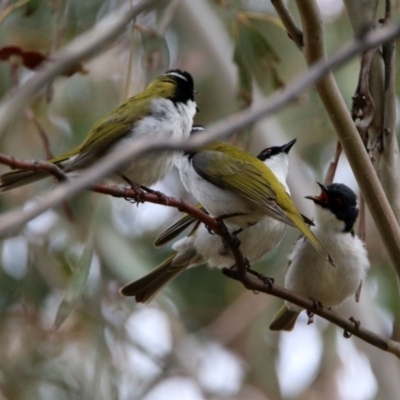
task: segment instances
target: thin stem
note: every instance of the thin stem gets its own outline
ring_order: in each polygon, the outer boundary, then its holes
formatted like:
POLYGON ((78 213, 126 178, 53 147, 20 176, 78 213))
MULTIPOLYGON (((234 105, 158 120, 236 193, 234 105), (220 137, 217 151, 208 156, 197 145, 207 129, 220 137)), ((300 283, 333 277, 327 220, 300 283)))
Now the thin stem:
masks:
POLYGON ((270 0, 280 18, 289 36, 300 50, 302 49, 304 45, 303 38, 303 34, 301 30, 297 25, 293 17, 288 9, 285 5, 282 0, 270 0))

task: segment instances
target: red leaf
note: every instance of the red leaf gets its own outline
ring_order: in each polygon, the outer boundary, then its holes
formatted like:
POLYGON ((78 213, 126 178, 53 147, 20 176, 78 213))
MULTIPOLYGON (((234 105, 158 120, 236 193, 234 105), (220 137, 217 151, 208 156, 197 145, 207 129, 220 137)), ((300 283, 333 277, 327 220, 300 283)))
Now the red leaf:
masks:
POLYGON ((26 51, 21 53, 21 55, 23 62, 24 66, 29 69, 34 69, 38 67, 41 63, 47 59, 47 56, 35 51, 26 51))
POLYGON ((4 46, 4 47, 0 49, 0 60, 4 60, 4 61, 8 60, 11 56, 16 55, 21 55, 22 51, 20 47, 16 46, 4 46))

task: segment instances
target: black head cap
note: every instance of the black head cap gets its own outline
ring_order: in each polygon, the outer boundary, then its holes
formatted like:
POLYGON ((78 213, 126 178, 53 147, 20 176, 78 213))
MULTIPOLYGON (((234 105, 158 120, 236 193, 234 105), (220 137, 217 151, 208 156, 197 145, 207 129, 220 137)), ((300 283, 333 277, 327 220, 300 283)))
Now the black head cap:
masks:
POLYGON ((257 157, 258 158, 262 161, 264 161, 270 158, 275 155, 282 153, 284 153, 288 154, 290 150, 295 143, 297 139, 293 139, 293 140, 281 146, 275 146, 267 148, 261 151, 257 157))
POLYGON ((174 70, 169 70, 162 75, 169 78, 169 79, 173 80, 176 86, 176 89, 174 94, 171 98, 172 101, 177 102, 186 103, 190 100, 194 101, 194 95, 195 93, 194 88, 194 84, 193 79, 190 73, 177 69, 172 69, 174 70))
POLYGON ((318 196, 306 196, 306 198, 313 200, 315 204, 317 204, 322 207, 330 210, 337 218, 345 223, 345 232, 349 232, 351 231, 359 213, 357 198, 355 194, 350 188, 343 184, 338 183, 334 183, 326 186, 320 183, 318 183, 321 189, 321 194, 318 196))

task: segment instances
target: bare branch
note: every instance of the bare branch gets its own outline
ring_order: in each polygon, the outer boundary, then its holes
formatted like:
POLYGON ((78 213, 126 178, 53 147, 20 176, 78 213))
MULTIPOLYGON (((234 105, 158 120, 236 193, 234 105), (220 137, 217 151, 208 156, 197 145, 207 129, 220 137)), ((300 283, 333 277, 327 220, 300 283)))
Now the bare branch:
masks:
POLYGON ((30 161, 18 160, 13 157, 5 155, 0 153, 0 163, 7 165, 13 169, 18 169, 34 171, 43 171, 47 172, 55 177, 60 182, 68 180, 68 175, 66 174, 55 164, 43 161, 30 161))
POLYGON ((107 194, 116 197, 128 199, 133 199, 136 203, 137 199, 141 202, 149 202, 166 206, 177 208, 179 211, 187 213, 203 223, 216 234, 220 236, 223 242, 232 254, 235 260, 237 270, 243 273, 246 269, 247 263, 238 245, 237 239, 232 235, 230 233, 222 221, 215 219, 208 214, 200 210, 200 209, 185 202, 181 199, 177 199, 172 197, 168 197, 163 194, 157 193, 145 193, 145 192, 138 194, 133 188, 129 188, 113 185, 93 185, 90 190, 98 193, 107 194))
POLYGON ((301 50, 304 44, 303 39, 303 34, 301 30, 297 25, 293 17, 290 12, 285 5, 282 0, 270 0, 280 18, 287 31, 288 35, 293 41, 300 50, 301 50))
POLYGON ((400 359, 400 343, 391 339, 374 333, 353 322, 353 320, 343 318, 335 312, 322 307, 323 308, 316 307, 314 302, 282 287, 276 285, 271 283, 266 284, 262 281, 253 277, 248 274, 239 274, 235 271, 230 269, 223 269, 223 273, 227 276, 241 282, 247 289, 258 292, 266 293, 290 302, 299 306, 327 320, 344 329, 344 334, 349 333, 380 349, 391 353, 400 359))

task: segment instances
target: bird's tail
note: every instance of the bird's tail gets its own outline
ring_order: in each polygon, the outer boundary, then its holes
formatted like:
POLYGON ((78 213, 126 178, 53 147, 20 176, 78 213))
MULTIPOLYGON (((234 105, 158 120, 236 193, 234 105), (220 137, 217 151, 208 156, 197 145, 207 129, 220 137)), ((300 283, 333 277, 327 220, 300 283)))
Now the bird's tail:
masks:
POLYGON ((275 317, 269 327, 270 330, 275 331, 280 331, 282 330, 289 331, 293 330, 295 324, 300 311, 292 311, 287 308, 286 304, 284 304, 275 317))
POLYGON ((140 303, 144 303, 148 304, 166 285, 186 269, 187 265, 173 266, 172 263, 177 253, 175 252, 161 264, 148 274, 140 279, 128 284, 120 289, 122 295, 130 297, 135 297, 136 301, 140 303))
POLYGON ((0 192, 5 192, 18 187, 40 180, 49 176, 48 172, 40 171, 33 171, 15 170, 17 171, 12 171, 4 174, 0 176, 0 192))
MULTIPOLYGON (((158 247, 162 246, 178 236, 178 235, 195 222, 196 224, 189 235, 198 228, 200 222, 190 215, 186 213, 181 219, 172 225, 159 235, 154 242, 154 246, 158 247)), ((199 202, 195 207, 204 212, 207 212, 199 202)))

